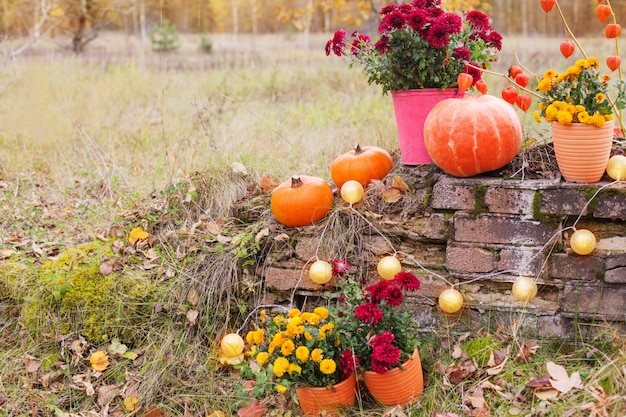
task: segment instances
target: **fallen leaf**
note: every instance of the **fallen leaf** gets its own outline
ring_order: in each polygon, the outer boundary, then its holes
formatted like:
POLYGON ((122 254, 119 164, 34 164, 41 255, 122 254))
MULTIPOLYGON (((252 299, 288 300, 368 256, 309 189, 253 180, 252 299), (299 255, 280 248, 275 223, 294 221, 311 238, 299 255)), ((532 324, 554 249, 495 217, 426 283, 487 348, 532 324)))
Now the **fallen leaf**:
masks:
POLYGON ((259 400, 255 400, 247 406, 240 408, 237 412, 237 417, 261 417, 265 415, 266 410, 266 406, 258 401, 259 400))
POLYGON ((27 356, 24 359, 24 364, 25 368, 28 373, 35 373, 39 370, 40 366, 40 361, 33 357, 29 355, 25 355, 27 356))
POLYGON ((94 370, 99 371, 103 371, 109 366, 109 362, 108 357, 105 352, 101 351, 97 351, 90 355, 89 361, 91 365, 94 370))
POLYGON ((129 232, 128 241, 131 245, 134 245, 141 241, 143 241, 149 238, 150 236, 151 235, 140 227, 135 227, 129 232))
POLYGON ((111 344, 107 347, 107 351, 113 355, 120 355, 124 354, 127 350, 128 349, 126 345, 121 343, 120 343, 119 339, 115 338, 111 340, 111 344))
POLYGON ((113 265, 110 261, 106 261, 101 264, 99 268, 100 273, 104 276, 107 276, 113 273, 113 265))
POLYGON ((285 234, 286 233, 282 233, 278 235, 274 238, 274 240, 279 242, 282 241, 287 241, 290 239, 289 235, 285 234))
POLYGON ((509 358, 505 350, 499 350, 497 351, 492 351, 490 355, 487 366, 488 366, 487 373, 489 375, 496 375, 502 372, 509 358))
POLYGON ((104 385, 99 387, 97 391, 98 395, 97 402, 101 407, 109 403, 116 397, 119 392, 118 385, 104 385))
POLYGON ((401 191, 409 191, 409 187, 407 183, 400 176, 396 175, 392 177, 391 186, 401 191))
POLYGON ((557 389, 560 393, 566 393, 575 388, 582 389, 583 387, 579 372, 573 372, 569 377, 566 369, 562 366, 549 361, 546 365, 546 367, 550 376, 550 382, 553 388, 557 389))
POLYGON ((132 360, 134 361, 134 360, 138 358, 139 354, 133 351, 127 351, 121 355, 121 358, 132 360))
POLYGON ((399 201, 402 197, 402 193, 399 189, 395 188, 387 188, 383 193, 383 200, 388 203, 394 203, 399 201))
POLYGON ((269 174, 265 174, 261 177, 259 185, 263 193, 268 193, 274 189, 275 187, 279 185, 279 183, 278 178, 273 175, 269 174))
POLYGON ((521 347, 517 357, 522 363, 530 363, 530 357, 538 352, 539 346, 535 340, 531 339, 525 339, 521 347))
POLYGON ((260 242, 263 238, 269 236, 269 228, 264 228, 255 235, 255 241, 256 243, 260 242))
POLYGON ((191 309, 186 312, 187 323, 192 326, 196 324, 197 319, 199 315, 199 312, 196 310, 191 309))
POLYGON ((138 404, 139 400, 137 397, 133 396, 129 396, 124 398, 123 402, 123 406, 125 410, 131 412, 135 410, 137 404, 138 404))
POLYGON ((95 394, 95 390, 90 380, 90 376, 86 374, 78 374, 73 376, 72 377, 73 385, 70 386, 73 388, 85 392, 87 396, 92 396, 95 394))
POLYGON ((8 259, 10 257, 16 252, 14 249, 10 248, 7 248, 0 250, 0 260, 8 259))
POLYGON ((231 164, 231 168, 234 173, 241 174, 245 176, 249 175, 248 174, 248 172, 246 168, 242 163, 238 162, 234 162, 231 164))
POLYGON ((544 401, 552 400, 558 397, 559 392, 555 389, 551 388, 536 388, 533 392, 536 397, 544 401))
POLYGON ((382 417, 407 417, 407 414, 403 411, 403 407, 400 405, 396 405, 396 406, 388 410, 384 413, 382 417))
POLYGON ((200 295, 198 291, 194 288, 193 288, 188 291, 186 299, 192 305, 197 306, 199 303, 200 299, 200 295))

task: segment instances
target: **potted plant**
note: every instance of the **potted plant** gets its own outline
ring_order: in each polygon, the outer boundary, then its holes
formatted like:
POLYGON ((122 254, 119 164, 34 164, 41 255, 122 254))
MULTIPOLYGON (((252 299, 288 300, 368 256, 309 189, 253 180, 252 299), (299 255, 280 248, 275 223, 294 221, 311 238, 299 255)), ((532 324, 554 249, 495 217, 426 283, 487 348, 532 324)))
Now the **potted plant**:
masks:
POLYGON ((565 180, 572 182, 588 183, 599 181, 603 175, 609 159, 615 130, 623 132, 623 124, 620 111, 626 106, 626 90, 620 68, 618 81, 612 82, 610 73, 619 69, 621 62, 617 38, 620 26, 617 22, 608 0, 598 0, 596 14, 603 24, 612 15, 612 20, 605 25, 605 36, 609 39, 615 39, 615 54, 606 58, 606 66, 596 57, 587 55, 582 46, 570 29, 558 2, 554 0, 541 1, 541 5, 547 13, 555 9, 570 40, 563 41, 560 46, 560 51, 565 59, 578 58, 561 73, 550 67, 541 75, 536 74, 520 64, 511 67, 508 75, 496 74, 504 77, 513 84, 505 88, 502 92, 503 98, 511 103, 519 102, 518 90, 524 90, 528 99, 527 108, 533 95, 537 100, 538 109, 534 113, 534 117, 537 122, 548 121, 551 125, 553 142, 558 166, 565 180), (526 87, 531 75, 538 84, 535 92, 526 87), (620 127, 616 129, 613 122, 617 117, 620 127), (581 58, 574 55, 577 49, 581 58))
POLYGON ((318 415, 322 412, 332 415, 341 408, 353 405, 355 398, 356 378, 350 367, 342 364, 343 351, 336 326, 325 307, 317 307, 311 312, 303 312, 298 309, 291 309, 286 315, 282 314, 266 319, 264 314, 261 315, 261 322, 258 328, 247 333, 246 340, 250 360, 240 367, 241 376, 255 382, 250 386, 243 387, 255 398, 267 398, 271 394, 284 394, 293 388, 300 406, 306 415, 318 415))
POLYGON ((416 333, 418 326, 412 311, 405 303, 405 294, 419 289, 420 281, 413 273, 400 271, 391 279, 382 279, 375 283, 366 286, 352 275, 347 274, 347 261, 335 261, 333 270, 340 280, 338 286, 342 291, 338 301, 335 320, 341 344, 350 350, 343 354, 342 366, 350 365, 348 369, 358 369, 369 391, 376 400, 385 405, 405 404, 419 397, 423 391, 423 377, 416 333))
POLYGON ((338 30, 325 46, 326 53, 350 57, 350 65, 359 64, 368 78, 368 83, 381 85, 384 94, 391 92, 399 135, 402 163, 407 165, 426 164, 432 162, 423 144, 423 121, 430 110, 437 102, 447 98, 463 96, 463 92, 458 90, 457 79, 459 74, 465 72, 472 74, 475 83, 482 77, 479 68, 489 68, 491 62, 496 61, 502 45, 502 36, 491 27, 489 17, 480 11, 469 11, 459 15, 448 11, 441 7, 441 0, 414 0, 410 3, 392 4, 383 7, 379 12, 381 19, 376 40, 367 35, 354 32, 349 39, 345 30, 338 30))

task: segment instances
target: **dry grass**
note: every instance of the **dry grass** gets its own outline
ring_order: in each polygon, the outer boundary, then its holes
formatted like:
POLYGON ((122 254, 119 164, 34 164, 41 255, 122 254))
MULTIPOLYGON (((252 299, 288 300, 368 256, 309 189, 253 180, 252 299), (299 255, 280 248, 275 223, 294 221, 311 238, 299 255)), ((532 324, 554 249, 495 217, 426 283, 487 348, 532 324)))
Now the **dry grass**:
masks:
MULTIPOLYGON (((298 38, 262 37, 255 44, 243 36, 237 48, 228 37, 214 38, 216 52, 212 57, 197 52, 198 37, 185 37, 182 51, 168 55, 141 54, 137 44, 115 36, 110 43, 99 42, 87 56, 70 56, 47 44, 31 54, 18 57, 10 71, 0 72, 0 87, 13 83, 0 99, 0 249, 16 249, 10 261, 0 262, 0 339, 0 416, 49 415, 68 417, 105 412, 98 393, 90 396, 78 383, 86 378, 97 388, 116 386, 120 393, 106 408, 110 415, 129 414, 122 409, 121 398, 136 395, 143 405, 157 406, 169 415, 203 416, 218 408, 234 415, 238 401, 232 388, 240 382, 232 370, 216 365, 214 347, 218 335, 237 328, 263 292, 253 272, 274 245, 289 243, 257 241, 269 217, 266 196, 254 187, 262 173, 270 172, 282 180, 296 173, 329 177, 328 167, 335 155, 348 150, 356 143, 378 145, 393 151, 397 147, 391 100, 368 84, 358 69, 348 70, 346 61, 323 55, 324 36, 315 37, 310 50, 303 50, 298 38), (137 336, 127 344, 139 357, 132 359, 112 355, 112 365, 100 375, 91 371, 87 359, 90 351, 110 347, 109 342, 89 341, 82 352, 71 347, 79 338, 78 334, 54 335, 23 327, 19 300, 38 296, 35 285, 41 263, 78 243, 100 239, 117 227, 125 231, 140 224, 159 236, 157 262, 147 250, 125 253, 123 268, 152 268, 151 278, 168 291, 150 307, 154 314, 130 323, 126 331, 137 336), (207 240, 206 226, 223 240, 207 240)), ((531 365, 511 361, 500 381, 508 391, 522 391, 529 376, 542 374, 546 360, 556 360, 584 373, 587 389, 563 397, 551 404, 540 404, 529 394, 530 403, 523 406, 524 415, 556 416, 595 401, 592 387, 601 386, 608 395, 624 401, 626 381, 626 348, 623 341, 609 334, 601 340, 586 340, 566 348, 546 343, 531 365)), ((469 413, 465 393, 484 382, 484 374, 476 374, 459 385, 447 384, 443 370, 455 360, 448 340, 457 336, 453 333, 428 335, 422 347, 428 387, 421 402, 397 413, 419 416, 439 412, 469 413)), ((327 250, 339 256, 360 248, 371 229, 369 221, 346 208, 334 211, 326 222, 327 250)), ((378 416, 387 413, 365 396, 349 415, 378 416)), ((510 412, 510 400, 488 396, 494 416, 510 412)), ((505 345, 518 346, 524 335, 514 333, 501 335, 505 345)), ((523 115, 529 138, 539 139, 542 131, 523 115)), ((526 153, 533 163, 547 158, 543 148, 526 153)), ((622 416, 626 410, 615 402, 606 416, 622 416)), ((371 212, 383 210, 379 198, 367 199, 371 212)), ((500 70, 513 63, 510 52, 501 59, 500 70)), ((543 56, 532 57, 533 62, 543 64, 543 56)), ((45 328, 46 317, 38 318, 45 328)))

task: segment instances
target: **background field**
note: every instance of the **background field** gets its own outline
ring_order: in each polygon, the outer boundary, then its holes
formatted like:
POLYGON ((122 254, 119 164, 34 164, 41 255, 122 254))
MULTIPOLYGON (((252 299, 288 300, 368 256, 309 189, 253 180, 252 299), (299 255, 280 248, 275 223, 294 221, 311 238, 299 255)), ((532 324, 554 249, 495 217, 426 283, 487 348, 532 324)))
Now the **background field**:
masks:
MULTIPOLYGON (((83 55, 75 55, 46 42, 12 60, 2 53, 4 67, 0 74, 0 250, 14 250, 13 261, 32 269, 75 245, 99 240, 114 227, 130 228, 129 217, 188 181, 195 172, 225 180, 228 175, 214 174, 244 167, 257 175, 268 172, 283 180, 296 173, 329 177, 328 167, 335 156, 358 144, 377 145, 396 153, 397 143, 391 98, 381 95, 378 86, 369 86, 358 68, 348 69, 348 60, 324 56, 323 47, 329 35, 316 35, 306 50, 298 34, 262 35, 254 40, 241 34, 237 43, 228 35, 213 35, 214 53, 200 52, 200 35, 184 35, 181 50, 161 55, 142 48, 137 39, 116 32, 102 35, 83 55)), ((99 380, 99 386, 142 379, 138 392, 144 404, 150 402, 175 415, 207 415, 217 407, 235 413, 228 389, 233 378, 210 362, 212 339, 178 328, 172 319, 157 336, 158 329, 134 329, 153 350, 151 360, 138 367, 120 363, 99 380)), ((20 327, 14 306, 0 304, 4 324, 0 324, 0 363, 7 364, 0 372, 0 416, 53 414, 65 417, 78 417, 80 412, 103 413, 99 403, 70 387, 69 381, 89 368, 85 358, 76 362, 54 336, 29 334, 20 327), (28 380, 26 352, 66 378, 61 387, 28 380), (65 367, 54 365, 60 357, 65 367)), ((541 372, 544 361, 559 359, 570 371, 583 368, 588 381, 607 388, 616 384, 616 401, 625 398, 626 358, 621 340, 610 333, 600 350, 587 344, 545 343, 539 360, 524 369, 525 375, 541 372)), ((464 410, 463 393, 444 385, 440 361, 449 361, 453 346, 445 334, 433 335, 427 346, 431 354, 425 365, 432 376, 422 409, 406 410, 413 415, 464 410)), ((504 72, 513 62, 513 51, 517 51, 524 63, 540 72, 557 61, 559 38, 505 38, 505 50, 495 69, 504 72)), ((528 415, 575 415, 580 404, 596 401, 591 393, 582 390, 554 404, 545 403, 527 404, 528 415)), ((520 113, 529 139, 540 139, 545 126, 534 123, 530 114, 520 113)), ((512 401, 494 394, 494 415, 505 415, 512 401)), ((595 52, 612 47, 600 39, 582 40, 595 52)), ((520 383, 515 368, 508 368, 503 384, 520 383)), ((499 95, 502 79, 490 78, 490 93, 499 95)), ((519 334, 505 334, 512 346, 524 344, 519 334)), ((494 343, 493 335, 477 335, 486 347, 494 343)), ((367 411, 373 415, 402 415, 375 408, 367 411)), ((621 416, 625 408, 612 406, 612 415, 621 416)), ((166 248, 174 261, 176 248, 166 248)), ((29 268, 16 275, 29 277, 29 268)), ((136 223, 146 220, 137 214, 136 223)))

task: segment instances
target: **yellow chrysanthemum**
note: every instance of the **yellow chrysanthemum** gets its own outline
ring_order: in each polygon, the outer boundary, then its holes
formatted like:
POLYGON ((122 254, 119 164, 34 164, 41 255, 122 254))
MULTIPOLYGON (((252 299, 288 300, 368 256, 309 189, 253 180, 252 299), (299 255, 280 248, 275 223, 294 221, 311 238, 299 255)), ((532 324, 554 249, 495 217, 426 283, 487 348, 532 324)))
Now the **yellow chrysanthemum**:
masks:
POLYGON ((286 386, 279 384, 277 384, 276 387, 276 391, 281 394, 286 392, 287 389, 286 386))
POLYGON ((295 350, 295 346, 293 341, 289 339, 288 339, 283 342, 283 343, 281 347, 281 352, 284 356, 288 356, 295 350))
POLYGON ((294 308, 290 310, 288 314, 288 317, 291 318, 298 316, 302 313, 301 312, 299 309, 295 308, 294 308))
POLYGON ((263 308, 260 312, 260 319, 261 323, 265 323, 266 321, 266 312, 263 308))
POLYGON ((291 376, 292 375, 295 373, 299 375, 300 375, 302 370, 300 366, 294 363, 292 363, 289 365, 288 372, 291 376))
POLYGON ((255 331, 249 331, 246 335, 246 342, 250 344, 254 344, 254 335, 255 331))
POLYGON ((311 341, 314 340, 314 339, 310 332, 304 332, 304 336, 307 341, 311 341))
POLYGON ((602 92, 596 94, 595 99, 597 104, 603 103, 605 101, 606 97, 602 92))
POLYGON ((264 366, 268 361, 270 356, 268 352, 259 352, 256 357, 256 361, 260 366, 264 366))
POLYGON ((307 323, 311 325, 316 326, 318 325, 321 318, 318 314, 314 313, 310 313, 312 314, 308 317, 307 323))
POLYGON ((281 315, 278 315, 273 318, 274 325, 275 324, 279 326, 286 321, 285 317, 281 315))
POLYGON ((577 118, 579 122, 583 123, 587 123, 589 116, 588 112, 585 109, 577 114, 577 118))
POLYGON ((318 307, 314 309, 314 313, 318 315, 323 319, 327 319, 329 314, 327 309, 324 307, 318 307))
POLYGON ((297 359, 303 363, 308 361, 309 357, 309 349, 305 346, 299 346, 296 350, 295 354, 297 359))
POLYGON ((290 364, 287 358, 281 357, 279 357, 274 360, 273 365, 273 372, 276 377, 282 377, 284 374, 289 368, 289 364, 290 364))
POLYGON ((614 120, 614 115, 612 114, 608 114, 603 116, 605 120, 606 121, 610 121, 614 120))
POLYGON ((587 60, 589 67, 594 68, 599 68, 600 64, 600 62, 598 58, 594 57, 589 57, 587 60))
POLYGON ((325 359, 320 362, 320 370, 323 374, 330 375, 334 373, 336 369, 336 364, 333 360, 329 359, 325 359))
POLYGON ((311 360, 312 360, 315 362, 321 362, 323 358, 323 353, 322 349, 318 348, 314 348, 310 355, 311 360))
POLYGON ((549 69, 544 72, 544 78, 548 78, 550 79, 556 76, 556 71, 552 69, 549 69))
POLYGON ((573 116, 570 112, 563 110, 562 110, 557 113, 556 118, 557 121, 562 124, 571 124, 573 120, 573 116))
POLYGON ((542 121, 539 111, 534 111, 533 116, 535 121, 539 123, 542 121))
POLYGON ((594 115, 590 117, 589 118, 586 123, 594 126, 601 127, 605 124, 605 120, 603 116, 601 115, 594 115))
POLYGON ((543 78, 539 83, 537 88, 539 92, 545 92, 549 91, 552 87, 552 79, 550 78, 543 78))
POLYGON ((578 59, 577 61, 576 59, 574 66, 580 68, 586 68, 590 65, 589 64, 588 60, 584 59, 578 59))

